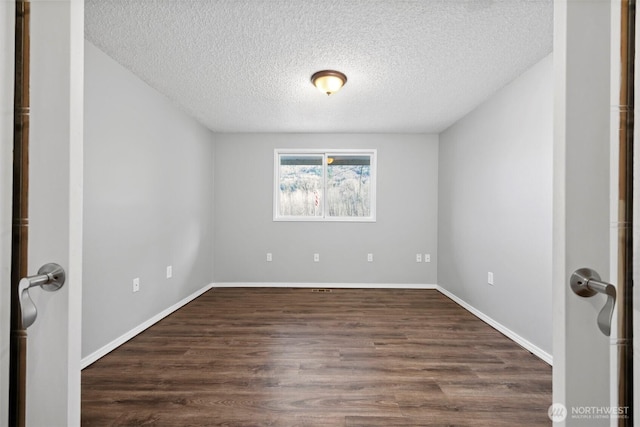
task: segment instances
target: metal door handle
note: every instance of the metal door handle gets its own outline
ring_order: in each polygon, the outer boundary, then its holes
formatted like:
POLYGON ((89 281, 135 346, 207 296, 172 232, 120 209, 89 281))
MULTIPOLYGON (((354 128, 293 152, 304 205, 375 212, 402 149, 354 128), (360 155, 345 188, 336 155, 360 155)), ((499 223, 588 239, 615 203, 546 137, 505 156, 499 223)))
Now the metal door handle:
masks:
POLYGON ((602 281, 598 273, 590 268, 580 268, 573 273, 570 280, 570 285, 574 293, 582 297, 590 297, 599 293, 607 295, 607 300, 604 306, 599 313, 597 319, 597 324, 600 329, 606 336, 610 336, 611 328, 611 322, 616 299, 616 290, 613 285, 602 281))
POLYGON ((37 315, 37 310, 35 305, 31 299, 29 293, 29 289, 33 287, 38 286, 47 291, 56 291, 61 288, 64 284, 66 276, 64 269, 60 265, 53 263, 49 263, 44 265, 38 270, 38 274, 21 279, 18 286, 18 294, 22 317, 22 325, 25 330, 35 322, 37 315))

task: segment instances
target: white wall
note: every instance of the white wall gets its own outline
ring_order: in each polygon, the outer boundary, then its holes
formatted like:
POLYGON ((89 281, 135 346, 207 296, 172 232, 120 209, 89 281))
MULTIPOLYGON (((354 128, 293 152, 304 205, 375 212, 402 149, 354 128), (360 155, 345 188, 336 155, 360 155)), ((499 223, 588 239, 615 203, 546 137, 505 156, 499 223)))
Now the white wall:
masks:
POLYGON ((548 56, 440 135, 439 194, 438 282, 444 288, 485 314, 545 351, 551 353, 552 330, 551 319, 551 277, 552 151, 553 70, 552 57, 548 56), (494 272, 494 286, 487 284, 487 272, 494 272))
POLYGON ((0 6, 0 366, 0 427, 6 426, 8 421, 9 350, 10 340, 10 289, 11 233, 12 163, 13 135, 13 109, 14 37, 14 1, 1 1, 0 6))
POLYGON ((85 83, 85 184, 83 333, 82 353, 85 357, 212 282, 213 236, 213 142, 211 132, 174 106, 165 98, 90 43, 86 41, 85 83), (140 292, 132 293, 132 278, 141 279, 140 292), (173 278, 166 279, 166 268, 170 264, 173 268, 173 278))
POLYGON ((215 282, 330 283, 435 284, 437 280, 437 205, 438 137, 434 135, 358 134, 216 134, 215 193, 215 282), (274 148, 377 148, 377 221, 373 223, 317 222, 273 222, 274 148), (415 263, 416 253, 431 253, 432 263, 415 263), (266 263, 266 252, 273 252, 273 262, 266 263), (320 253, 320 263, 313 263, 313 253, 320 253), (374 263, 367 262, 367 253, 374 253, 374 263))

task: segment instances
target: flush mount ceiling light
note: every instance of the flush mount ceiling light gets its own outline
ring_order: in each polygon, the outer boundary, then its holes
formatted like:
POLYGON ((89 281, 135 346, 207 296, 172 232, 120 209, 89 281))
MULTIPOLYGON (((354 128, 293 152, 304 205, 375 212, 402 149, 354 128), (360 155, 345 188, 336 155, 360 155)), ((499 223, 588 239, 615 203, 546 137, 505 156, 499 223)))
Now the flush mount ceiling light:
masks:
POLYGON ((347 78, 345 74, 334 70, 323 70, 317 72, 313 74, 311 78, 311 82, 322 92, 330 95, 336 92, 341 89, 343 85, 347 82, 347 78))

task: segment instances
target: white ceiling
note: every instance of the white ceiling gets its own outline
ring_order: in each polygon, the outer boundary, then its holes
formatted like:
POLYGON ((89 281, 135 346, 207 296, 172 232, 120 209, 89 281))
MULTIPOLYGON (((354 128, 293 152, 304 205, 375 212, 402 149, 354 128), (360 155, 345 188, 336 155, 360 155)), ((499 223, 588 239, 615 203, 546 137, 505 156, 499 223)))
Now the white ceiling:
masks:
POLYGON ((553 0, 155 0, 85 0, 85 26, 86 38, 215 132, 440 132, 446 128, 552 51, 553 0), (340 92, 328 97, 310 85, 310 75, 327 67, 347 74, 348 82, 340 92))

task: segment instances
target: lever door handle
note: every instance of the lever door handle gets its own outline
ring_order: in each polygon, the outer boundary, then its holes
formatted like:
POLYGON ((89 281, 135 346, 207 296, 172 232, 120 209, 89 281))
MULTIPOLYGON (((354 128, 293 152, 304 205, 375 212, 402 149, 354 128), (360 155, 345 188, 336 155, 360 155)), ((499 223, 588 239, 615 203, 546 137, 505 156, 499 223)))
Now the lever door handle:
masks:
POLYGON ((35 322, 37 315, 37 309, 29 294, 29 289, 33 287, 38 286, 47 291, 56 291, 61 288, 64 284, 66 277, 65 271, 60 265, 53 263, 49 263, 44 265, 38 270, 38 274, 21 279, 18 286, 18 294, 22 317, 22 326, 25 330, 35 322))
POLYGON ((590 297, 599 293, 607 295, 607 301, 599 313, 597 319, 597 324, 600 329, 606 336, 610 336, 611 330, 611 322, 616 299, 616 290, 613 285, 602 281, 598 273, 590 268, 580 268, 573 273, 570 280, 570 285, 574 293, 582 297, 590 297))

